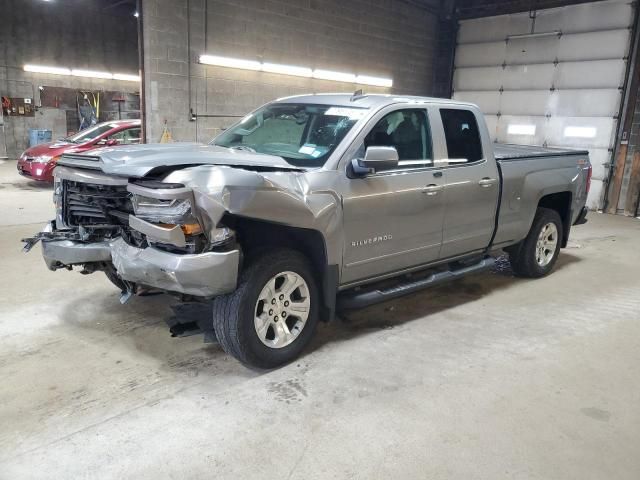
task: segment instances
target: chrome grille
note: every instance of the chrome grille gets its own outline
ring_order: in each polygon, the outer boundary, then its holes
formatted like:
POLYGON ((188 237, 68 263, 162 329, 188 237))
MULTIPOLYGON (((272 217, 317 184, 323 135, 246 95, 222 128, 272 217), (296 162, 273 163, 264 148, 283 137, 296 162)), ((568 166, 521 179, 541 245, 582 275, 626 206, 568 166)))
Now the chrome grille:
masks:
POLYGON ((129 214, 134 212, 126 185, 113 185, 95 184, 66 180, 62 180, 63 200, 63 212, 65 223, 70 226, 94 226, 99 225, 109 226, 127 225, 129 214))

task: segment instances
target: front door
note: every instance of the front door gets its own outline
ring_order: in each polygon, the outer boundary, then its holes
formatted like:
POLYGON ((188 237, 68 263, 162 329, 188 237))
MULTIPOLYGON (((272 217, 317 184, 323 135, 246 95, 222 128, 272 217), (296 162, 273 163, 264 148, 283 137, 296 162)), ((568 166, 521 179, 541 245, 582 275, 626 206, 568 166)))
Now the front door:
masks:
POLYGON ((495 226, 495 218, 499 193, 499 178, 496 164, 493 157, 488 158, 483 152, 482 142, 483 134, 488 142, 488 134, 480 130, 474 112, 465 108, 438 108, 438 112, 442 123, 448 156, 445 169, 446 181, 443 199, 445 206, 443 234, 443 241, 440 258, 444 259, 484 249, 490 242, 495 226))
POLYGON ((430 128, 426 110, 418 108, 394 108, 382 112, 372 121, 373 127, 368 130, 360 140, 359 157, 370 146, 394 146, 398 152, 400 160, 397 168, 387 171, 380 171, 362 178, 347 179, 347 187, 343 196, 344 228, 345 239, 342 281, 348 283, 379 276, 437 260, 441 246, 442 237, 444 178, 443 171, 434 167, 430 128))

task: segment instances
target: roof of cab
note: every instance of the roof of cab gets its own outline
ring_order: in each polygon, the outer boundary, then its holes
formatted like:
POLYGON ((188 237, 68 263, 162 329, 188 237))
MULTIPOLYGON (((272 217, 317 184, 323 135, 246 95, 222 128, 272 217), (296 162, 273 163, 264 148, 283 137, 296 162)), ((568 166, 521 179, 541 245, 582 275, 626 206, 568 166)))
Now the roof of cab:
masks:
POLYGON ((447 99, 407 95, 379 94, 364 94, 358 95, 351 93, 325 93, 321 94, 313 94, 299 95, 280 98, 274 101, 274 103, 302 103, 370 108, 375 107, 380 107, 397 103, 422 103, 445 102, 453 105, 476 106, 470 103, 447 99))

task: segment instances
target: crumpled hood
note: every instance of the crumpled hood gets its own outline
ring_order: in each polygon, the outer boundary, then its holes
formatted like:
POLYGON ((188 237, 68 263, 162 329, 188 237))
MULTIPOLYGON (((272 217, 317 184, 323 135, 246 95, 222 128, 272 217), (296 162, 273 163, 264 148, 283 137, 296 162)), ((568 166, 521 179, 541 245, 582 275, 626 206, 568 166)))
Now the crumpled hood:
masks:
POLYGON ((76 161, 90 163, 99 161, 101 170, 108 174, 132 177, 143 177, 154 169, 161 167, 200 165, 221 165, 245 167, 264 167, 279 170, 287 170, 298 171, 303 170, 289 164, 281 157, 232 149, 211 145, 178 142, 167 144, 145 144, 94 149, 84 153, 70 156, 64 159, 61 164, 73 166, 76 161))

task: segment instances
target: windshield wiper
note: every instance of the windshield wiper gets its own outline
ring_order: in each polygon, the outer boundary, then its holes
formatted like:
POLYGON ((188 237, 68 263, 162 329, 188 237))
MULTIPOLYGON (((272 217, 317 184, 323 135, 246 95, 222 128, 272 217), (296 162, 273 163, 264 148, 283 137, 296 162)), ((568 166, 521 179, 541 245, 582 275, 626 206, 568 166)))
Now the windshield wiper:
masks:
POLYGON ((256 150, 250 147, 243 145, 238 145, 236 146, 227 147, 234 150, 248 151, 252 153, 257 153, 256 150))

